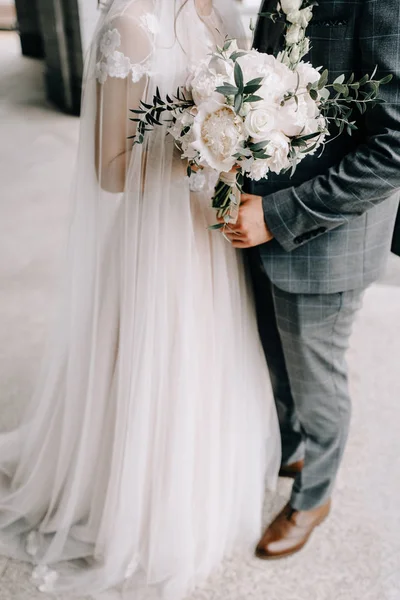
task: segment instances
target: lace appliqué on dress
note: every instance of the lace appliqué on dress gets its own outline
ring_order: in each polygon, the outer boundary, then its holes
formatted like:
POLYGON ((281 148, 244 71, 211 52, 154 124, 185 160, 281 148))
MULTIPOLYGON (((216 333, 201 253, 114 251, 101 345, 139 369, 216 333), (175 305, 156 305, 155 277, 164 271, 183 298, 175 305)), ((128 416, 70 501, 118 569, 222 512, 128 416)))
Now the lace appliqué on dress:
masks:
POLYGON ((121 45, 121 33, 116 29, 111 29, 104 32, 101 38, 99 46, 101 57, 100 61, 96 65, 96 71, 95 75, 100 84, 104 84, 108 77, 119 78, 124 79, 131 75, 133 83, 137 83, 143 76, 150 74, 150 62, 138 63, 132 63, 130 59, 121 52, 117 50, 121 45))
POLYGON ((140 18, 142 28, 144 29, 148 32, 154 35, 159 32, 159 22, 157 18, 154 14, 150 13, 147 13, 140 18))

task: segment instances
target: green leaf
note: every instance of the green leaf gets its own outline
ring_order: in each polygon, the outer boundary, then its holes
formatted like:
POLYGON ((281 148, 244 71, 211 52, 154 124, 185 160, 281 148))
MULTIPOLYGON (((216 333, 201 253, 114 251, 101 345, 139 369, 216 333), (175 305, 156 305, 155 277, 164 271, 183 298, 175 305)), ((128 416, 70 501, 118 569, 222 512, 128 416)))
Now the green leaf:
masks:
POLYGON ((223 228, 225 224, 226 223, 217 223, 219 224, 215 224, 208 227, 209 230, 219 230, 223 228))
POLYGON ((318 89, 320 90, 326 86, 328 82, 329 72, 326 68, 322 73, 320 78, 318 82, 318 89))
POLYGON ((317 146, 316 142, 315 144, 311 145, 313 146, 308 147, 303 150, 300 151, 304 154, 312 152, 317 146))
POLYGON ((384 85, 388 83, 393 80, 393 75, 391 74, 389 74, 379 81, 380 86, 381 85, 384 85))
POLYGON ((239 112, 242 106, 243 101, 243 97, 241 94, 237 94, 235 97, 234 105, 234 109, 236 113, 240 113, 239 112))
POLYGON ((234 72, 235 83, 239 90, 239 93, 241 94, 243 93, 244 85, 243 72, 241 67, 239 63, 235 63, 234 72))
POLYGON ((347 86, 344 85, 339 83, 334 83, 333 86, 334 90, 340 94, 345 94, 347 89, 348 89, 347 86))
POLYGON ((343 74, 341 75, 335 79, 333 83, 336 84, 343 84, 343 83, 345 80, 345 75, 343 74))
POLYGON ((225 84, 216 88, 216 91, 226 96, 236 95, 239 91, 238 88, 228 83, 225 83, 225 84))
POLYGON ((264 77, 258 77, 253 79, 246 83, 248 84, 245 85, 260 85, 264 81, 264 77))
POLYGON ((255 143, 249 143, 248 147, 252 152, 256 152, 263 149, 269 144, 269 140, 265 140, 267 141, 262 141, 255 143))
POLYGON ((313 89, 310 89, 309 92, 310 97, 315 101, 318 99, 318 94, 317 90, 313 89))
POLYGON ((261 85, 259 84, 247 84, 244 88, 243 93, 246 94, 252 94, 258 91, 261 87, 261 85))
POLYGON ((254 102, 263 101, 261 100, 265 99, 260 96, 255 95, 251 95, 244 99, 244 102, 254 102))
POLYGON ((241 57, 246 55, 246 53, 241 51, 237 51, 230 55, 230 59, 235 62, 237 59, 241 57))
POLYGON ((302 140, 307 141, 319 136, 320 134, 320 132, 313 132, 315 133, 305 135, 300 137, 301 138, 296 138, 302 140))

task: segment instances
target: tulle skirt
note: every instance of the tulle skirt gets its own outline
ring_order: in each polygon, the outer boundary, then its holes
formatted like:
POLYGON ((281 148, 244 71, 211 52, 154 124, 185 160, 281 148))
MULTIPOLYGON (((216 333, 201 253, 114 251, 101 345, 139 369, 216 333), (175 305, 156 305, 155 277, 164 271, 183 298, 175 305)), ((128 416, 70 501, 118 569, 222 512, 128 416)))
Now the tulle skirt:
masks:
POLYGON ((187 202, 187 181, 182 180, 182 201, 169 202, 152 213, 150 201, 145 207, 120 201, 105 231, 97 230, 106 242, 99 251, 96 274, 84 272, 83 258, 75 255, 71 263, 82 261, 80 276, 65 291, 59 326, 49 348, 41 379, 23 424, 17 430, 0 435, 0 553, 35 564, 33 574, 41 590, 109 598, 180 600, 207 577, 227 554, 253 546, 260 533, 264 486, 274 487, 280 460, 280 441, 276 413, 241 255, 220 234, 206 229, 215 217, 207 193, 193 193, 187 202), (93 290, 90 297, 84 292, 90 284, 93 290))

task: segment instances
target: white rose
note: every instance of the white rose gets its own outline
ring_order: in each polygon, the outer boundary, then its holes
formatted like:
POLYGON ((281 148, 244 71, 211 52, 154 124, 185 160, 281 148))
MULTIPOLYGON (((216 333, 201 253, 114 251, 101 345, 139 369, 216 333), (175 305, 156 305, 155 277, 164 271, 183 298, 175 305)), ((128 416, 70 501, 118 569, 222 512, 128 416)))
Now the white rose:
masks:
POLYGON ((293 24, 289 26, 289 27, 286 34, 286 44, 291 45, 299 43, 304 37, 305 33, 304 28, 303 29, 300 25, 294 24, 293 24))
POLYGON ((268 139, 268 133, 275 128, 275 117, 272 111, 262 108, 251 110, 245 120, 245 128, 246 132, 250 138, 255 141, 262 141, 268 139))
POLYGON ((282 171, 290 166, 290 161, 288 157, 289 153, 289 140, 284 134, 279 131, 272 131, 269 135, 269 143, 265 150, 271 157, 267 159, 269 170, 277 174, 281 173, 282 171))
POLYGON ((198 113, 195 118, 192 130, 194 141, 190 144, 191 148, 198 152, 202 163, 220 172, 227 172, 231 170, 237 160, 233 156, 238 152, 240 145, 246 138, 242 119, 236 115, 232 108, 214 101, 207 101, 198 106, 198 113))
POLYGON ((300 27, 305 28, 307 27, 313 16, 312 7, 308 7, 301 10, 293 10, 287 14, 287 19, 290 23, 299 25, 300 27))
POLYGON ((294 11, 299 11, 301 7, 303 0, 280 0, 281 7, 284 13, 288 14, 294 11))

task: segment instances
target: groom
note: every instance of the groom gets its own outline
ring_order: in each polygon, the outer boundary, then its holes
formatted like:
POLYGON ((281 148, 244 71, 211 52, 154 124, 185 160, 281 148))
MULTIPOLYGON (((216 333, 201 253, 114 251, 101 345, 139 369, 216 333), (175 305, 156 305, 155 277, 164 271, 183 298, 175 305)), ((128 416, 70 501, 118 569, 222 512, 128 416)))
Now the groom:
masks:
MULTIPOLYGON (((320 0, 306 34, 311 38, 310 62, 328 68, 332 79, 343 73, 347 76, 354 72, 357 80, 378 66, 378 78, 393 73, 392 82, 381 89, 381 95, 387 102, 358 117, 358 130, 354 137, 342 136, 328 144, 322 157, 309 156, 299 165, 293 177, 272 175, 266 180, 247 183, 249 193, 243 194, 239 220, 231 240, 236 248, 252 248, 248 252, 249 267, 254 286, 260 333, 269 367, 281 427, 283 456, 281 475, 295 478, 290 502, 267 529, 257 548, 257 555, 266 559, 287 556, 301 549, 313 531, 329 514, 332 492, 347 438, 351 411, 345 357, 352 326, 366 287, 379 277, 388 256, 400 194, 400 0, 354 0, 350 2, 320 0)), ((269 19, 259 18, 255 36, 256 48, 267 52, 274 36, 269 19)), ((271 0, 265 0, 261 10, 271 10, 271 0)))

